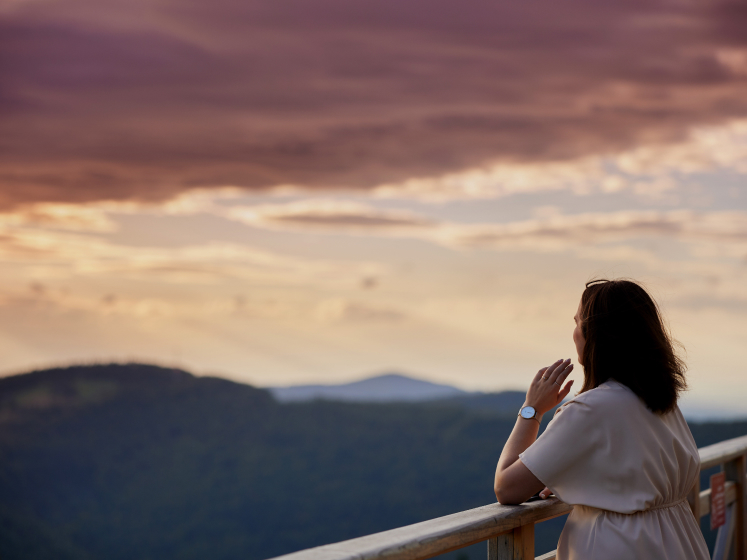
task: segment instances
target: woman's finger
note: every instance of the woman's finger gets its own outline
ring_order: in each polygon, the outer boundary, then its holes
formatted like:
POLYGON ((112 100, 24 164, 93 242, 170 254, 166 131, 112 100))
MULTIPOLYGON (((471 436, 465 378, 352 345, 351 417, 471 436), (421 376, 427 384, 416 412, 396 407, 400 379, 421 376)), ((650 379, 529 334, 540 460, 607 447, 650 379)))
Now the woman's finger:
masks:
POLYGON ((570 391, 574 381, 572 380, 571 379, 559 393, 559 401, 561 401, 568 395, 570 391))
POLYGON ((561 387, 564 381, 572 372, 574 368, 573 364, 568 364, 568 366, 558 375, 556 377, 553 381, 557 386, 561 387))
POLYGON ((549 378, 552 376, 555 371, 563 362, 563 360, 558 360, 547 368, 546 372, 544 373, 544 377, 549 378))
POLYGON ((543 499, 547 499, 552 493, 549 488, 545 487, 539 494, 539 496, 543 499))
POLYGON ((570 366, 572 366, 570 359, 566 359, 568 360, 563 360, 556 366, 551 374, 547 374, 547 376, 551 382, 555 382, 558 377, 570 366))
POLYGON ((545 368, 541 368, 535 376, 534 381, 536 382, 540 380, 544 375, 548 367, 543 367, 545 368))

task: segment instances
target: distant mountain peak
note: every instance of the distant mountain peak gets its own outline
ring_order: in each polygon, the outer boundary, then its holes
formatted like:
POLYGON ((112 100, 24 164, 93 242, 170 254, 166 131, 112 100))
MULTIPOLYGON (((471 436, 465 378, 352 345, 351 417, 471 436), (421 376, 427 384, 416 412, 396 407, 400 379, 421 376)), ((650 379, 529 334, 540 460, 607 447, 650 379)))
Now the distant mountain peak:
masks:
POLYGON ((307 401, 317 399, 356 402, 419 402, 461 396, 469 393, 455 387, 419 379, 395 372, 387 372, 375 376, 344 384, 330 384, 302 385, 286 387, 272 387, 268 389, 279 402, 307 401))
POLYGON ((395 379, 413 381, 424 383, 433 384, 430 382, 409 376, 399 373, 383 373, 378 375, 354 382, 350 383, 356 383, 360 382, 369 381, 373 379, 395 379))

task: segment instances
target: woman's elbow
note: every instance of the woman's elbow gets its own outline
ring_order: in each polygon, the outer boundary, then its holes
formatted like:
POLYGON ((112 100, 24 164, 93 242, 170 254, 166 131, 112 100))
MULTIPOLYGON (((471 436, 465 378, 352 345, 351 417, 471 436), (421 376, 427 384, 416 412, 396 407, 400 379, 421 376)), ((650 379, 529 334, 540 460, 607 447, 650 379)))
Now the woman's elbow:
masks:
POLYGON ((512 494, 511 492, 501 488, 495 488, 495 495, 498 502, 503 505, 516 505, 521 504, 523 500, 512 494))
POLYGON ((504 497, 502 489, 496 485, 494 488, 495 495, 498 502, 502 504, 504 503, 504 501, 505 497, 504 497))
POLYGON ((520 497, 516 495, 516 492, 512 492, 511 486, 506 484, 503 480, 497 479, 494 485, 494 490, 497 501, 501 504, 506 505, 516 505, 522 503, 523 501, 520 497))

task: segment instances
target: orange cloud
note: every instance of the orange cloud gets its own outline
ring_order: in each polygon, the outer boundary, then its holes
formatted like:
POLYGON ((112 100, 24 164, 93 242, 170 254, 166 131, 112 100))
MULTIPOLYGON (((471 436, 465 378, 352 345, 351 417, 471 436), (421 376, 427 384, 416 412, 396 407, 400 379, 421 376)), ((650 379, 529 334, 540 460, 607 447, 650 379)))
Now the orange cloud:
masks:
POLYGON ((500 249, 509 250, 555 250, 578 249, 602 243, 640 238, 664 238, 691 243, 716 243, 739 251, 747 250, 747 213, 740 211, 721 211, 699 212, 690 210, 597 212, 563 215, 551 207, 534 219, 503 223, 460 223, 433 219, 416 213, 378 208, 362 204, 343 201, 312 199, 295 203, 236 207, 224 216, 256 226, 274 229, 360 235, 406 237, 427 240, 454 248, 500 249))
POLYGON ((593 213, 553 217, 545 220, 532 220, 503 224, 445 225, 438 237, 447 244, 461 247, 519 249, 535 248, 561 249, 636 238, 668 238, 685 242, 738 244, 742 248, 747 248, 747 214, 743 212, 713 212, 673 211, 667 212, 645 211, 623 211, 611 213, 593 213))

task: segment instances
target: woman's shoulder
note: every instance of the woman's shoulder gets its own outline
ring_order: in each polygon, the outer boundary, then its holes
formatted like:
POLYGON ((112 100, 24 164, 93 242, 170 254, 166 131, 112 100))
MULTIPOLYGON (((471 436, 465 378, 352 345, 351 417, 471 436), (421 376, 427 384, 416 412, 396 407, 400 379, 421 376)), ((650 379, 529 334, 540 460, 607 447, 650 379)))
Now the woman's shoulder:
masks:
POLYGON ((571 407, 578 409, 582 408, 590 411, 599 411, 608 412, 612 409, 621 407, 626 408, 640 406, 642 403, 635 393, 625 385, 617 381, 610 379, 595 388, 579 394, 564 403, 560 408, 571 407))

